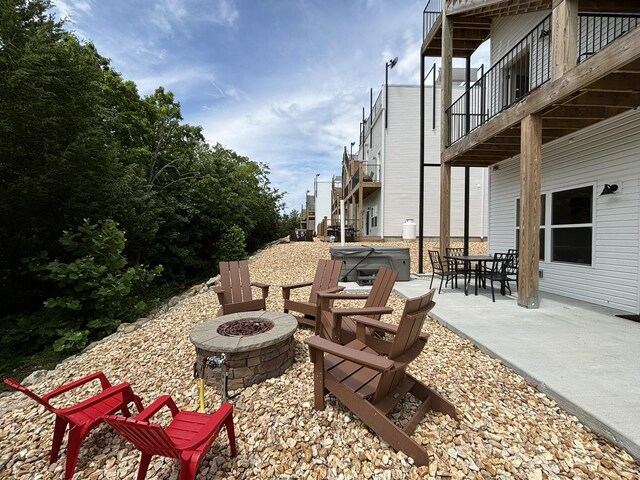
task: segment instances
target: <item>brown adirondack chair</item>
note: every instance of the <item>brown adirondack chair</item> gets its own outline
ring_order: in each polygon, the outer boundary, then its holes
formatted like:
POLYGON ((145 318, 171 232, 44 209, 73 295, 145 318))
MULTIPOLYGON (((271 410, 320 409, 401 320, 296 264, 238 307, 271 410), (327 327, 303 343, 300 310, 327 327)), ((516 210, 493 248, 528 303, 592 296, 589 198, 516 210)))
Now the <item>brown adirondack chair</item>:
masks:
POLYGON ((266 310, 266 299, 270 286, 263 283, 251 282, 248 265, 247 261, 221 261, 219 265, 221 285, 213 288, 214 292, 218 295, 218 299, 221 306, 219 314, 225 315, 233 313, 251 311, 266 310), (252 293, 252 286, 262 289, 262 297, 254 299, 252 293))
POLYGON ((315 327, 316 313, 317 313, 318 291, 326 291, 332 293, 338 292, 345 287, 338 287, 338 282, 342 264, 340 260, 332 260, 320 259, 318 264, 313 282, 304 282, 282 286, 282 293, 284 301, 284 312, 288 314, 290 310, 297 312, 302 313, 302 316, 295 316, 299 324, 315 327), (311 289, 308 301, 295 301, 290 299, 291 290, 311 286, 311 289))
POLYGON ((428 338, 420 333, 426 314, 434 305, 433 299, 434 289, 425 295, 407 300, 402 318, 397 327, 362 316, 353 317, 357 324, 357 338, 346 345, 340 345, 315 335, 306 339, 314 366, 314 406, 316 410, 323 410, 325 393, 330 392, 369 427, 394 448, 412 457, 417 465, 426 465, 430 461, 427 452, 411 436, 418 424, 429 410, 439 411, 456 419, 455 407, 442 396, 406 372, 407 367, 421 352, 428 338), (404 428, 399 427, 387 416, 408 392, 422 402, 404 428), (365 332, 367 327, 382 330, 394 335, 386 358, 365 344, 365 332))
MULTIPOLYGON (((378 270, 369 294, 356 294, 340 293, 318 292, 319 302, 316 317, 320 319, 316 324, 316 334, 340 344, 347 343, 356 338, 356 323, 353 318, 354 315, 363 315, 378 321, 382 315, 392 313, 393 309, 385 306, 391 293, 398 274, 396 271, 383 267, 378 270), (350 300, 355 299, 362 299, 366 300, 364 307, 342 308, 332 307, 330 303, 338 299, 350 300)), ((375 333, 367 328, 369 336, 375 333)))

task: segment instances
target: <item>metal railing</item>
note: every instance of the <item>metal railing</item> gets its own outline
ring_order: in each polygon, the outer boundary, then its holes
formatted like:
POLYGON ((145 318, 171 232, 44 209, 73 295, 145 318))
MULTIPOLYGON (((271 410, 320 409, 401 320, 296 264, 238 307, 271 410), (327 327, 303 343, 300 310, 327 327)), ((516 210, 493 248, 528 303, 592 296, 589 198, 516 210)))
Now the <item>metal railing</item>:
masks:
POLYGON ((381 179, 381 164, 365 162, 362 165, 362 178, 363 182, 379 182, 381 179))
MULTIPOLYGON (((551 39, 552 33, 551 14, 532 30, 445 111, 449 122, 449 145, 454 143, 498 114, 523 98, 549 80, 551 76, 551 39)), ((581 14, 579 15, 578 34, 578 62, 583 61, 626 33, 640 25, 640 15, 594 14, 581 14)))
POLYGON ((363 140, 368 136, 373 125, 374 120, 382 109, 382 89, 378 95, 376 100, 372 107, 369 117, 365 121, 364 127, 363 140))
POLYGON ((600 50, 629 31, 632 30, 640 25, 640 15, 598 14, 579 14, 578 25, 578 63, 579 63, 600 50))
POLYGON ((519 101, 532 91, 550 79, 551 35, 551 14, 534 28, 445 111, 449 121, 449 146, 502 111, 519 101))
POLYGON ((442 12, 442 0, 429 0, 427 3, 423 12, 423 40, 425 39, 433 26, 442 12))

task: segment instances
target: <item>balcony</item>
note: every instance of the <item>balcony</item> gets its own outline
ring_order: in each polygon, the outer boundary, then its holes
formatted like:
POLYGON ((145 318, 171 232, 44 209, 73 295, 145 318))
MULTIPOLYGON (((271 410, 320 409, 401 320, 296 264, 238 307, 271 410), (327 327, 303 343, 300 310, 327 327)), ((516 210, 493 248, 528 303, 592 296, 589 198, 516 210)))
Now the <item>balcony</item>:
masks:
MULTIPOLYGON (((537 89, 551 79, 551 38, 553 34, 550 14, 505 55, 445 111, 449 121, 449 146, 537 89)), ((585 60, 640 24, 640 16, 579 14, 578 27, 578 62, 585 60)))
POLYGON ((552 41, 553 35, 551 14, 535 27, 447 109, 446 116, 449 123, 449 144, 444 156, 445 160, 460 165, 490 165, 520 152, 520 120, 530 113, 541 113, 543 117, 543 143, 551 141, 638 106, 640 93, 640 54, 638 50, 640 15, 579 13, 577 31, 577 64, 557 80, 551 81, 552 41))
POLYGON ((365 198, 374 191, 378 190, 381 186, 381 165, 368 162, 358 161, 351 161, 351 176, 343 184, 342 192, 344 200, 347 200, 362 189, 362 198, 365 198))
MULTIPOLYGON (((457 17, 453 23, 453 57, 465 58, 473 54, 483 42, 489 38, 491 31, 491 19, 486 17, 457 17)), ((441 19, 443 0, 429 0, 427 3, 423 12, 423 42, 421 50, 423 56, 441 57, 442 30, 442 19, 441 19)))

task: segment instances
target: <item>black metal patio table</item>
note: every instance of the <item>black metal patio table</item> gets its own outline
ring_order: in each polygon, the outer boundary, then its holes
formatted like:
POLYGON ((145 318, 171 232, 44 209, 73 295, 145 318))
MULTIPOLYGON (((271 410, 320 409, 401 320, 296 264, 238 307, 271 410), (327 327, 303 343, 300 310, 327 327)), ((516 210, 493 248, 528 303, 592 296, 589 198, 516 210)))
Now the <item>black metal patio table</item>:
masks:
MULTIPOLYGON (((466 271, 471 272, 471 267, 470 269, 471 262, 475 262, 475 280, 477 284, 483 264, 484 265, 488 262, 493 262, 495 257, 488 255, 453 255, 449 256, 445 255, 444 258, 448 260, 459 261, 464 262, 466 271)), ((470 273, 468 277, 465 274, 465 295, 468 296, 468 289, 471 277, 470 273)), ((504 296, 504 287, 501 285, 501 292, 504 296)), ((476 289, 476 296, 477 294, 477 287, 476 289)))

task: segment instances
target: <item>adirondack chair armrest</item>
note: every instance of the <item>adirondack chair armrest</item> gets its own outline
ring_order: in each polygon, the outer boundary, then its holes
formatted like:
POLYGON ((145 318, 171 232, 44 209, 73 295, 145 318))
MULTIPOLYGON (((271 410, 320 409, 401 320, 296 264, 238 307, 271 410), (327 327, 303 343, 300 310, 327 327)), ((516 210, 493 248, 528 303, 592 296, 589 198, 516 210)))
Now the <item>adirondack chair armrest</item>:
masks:
POLYGON ((343 346, 318 336, 312 336, 304 340, 310 349, 328 353, 380 372, 392 370, 394 362, 385 357, 379 355, 361 351, 347 346, 343 346))
POLYGON ((326 290, 322 291, 317 292, 318 297, 322 299, 324 298, 336 300, 336 299, 353 300, 365 300, 368 298, 368 294, 351 294, 347 293, 333 292, 330 290, 326 290))
POLYGON ((335 286, 337 287, 333 287, 323 291, 331 294, 332 293, 337 293, 342 291, 346 288, 343 286, 335 286))
POLYGON ((215 286, 211 288, 213 289, 213 291, 217 294, 219 303, 222 305, 223 304, 224 292, 225 291, 223 287, 219 286, 215 286))
POLYGON ((258 282, 252 282, 251 285, 255 287, 260 288, 262 291, 262 298, 266 298, 268 296, 270 285, 258 282))
MULTIPOLYGON (((360 315, 352 317, 356 323, 358 329, 366 327, 371 327, 377 330, 382 330, 386 332, 386 333, 395 334, 397 333, 398 325, 383 322, 360 315)), ((419 338, 426 341, 430 335, 426 332, 420 332, 419 338)))
POLYGON ((69 383, 58 388, 44 395, 43 395, 42 399, 48 402, 52 398, 58 396, 71 390, 86 384, 94 380, 99 380, 103 391, 111 387, 112 386, 106 377, 103 372, 99 371, 85 377, 69 383))
POLYGON ((108 388, 98 394, 72 406, 58 409, 57 410, 67 415, 84 410, 92 405, 103 402, 107 398, 112 397, 116 395, 123 394, 125 399, 127 402, 132 401, 136 402, 136 406, 140 408, 141 404, 139 398, 135 396, 128 382, 124 382, 108 388))
POLYGON ((358 330, 362 328, 369 327, 389 333, 394 334, 397 332, 397 325, 394 325, 367 317, 362 315, 358 315, 351 318, 356 322, 356 326, 358 330))
POLYGON ((290 299, 290 296, 291 290, 305 287, 310 286, 314 283, 312 282, 300 282, 300 283, 284 285, 281 286, 283 299, 288 300, 290 299))
POLYGON ((182 450, 193 450, 203 443, 216 436, 225 423, 225 420, 228 415, 232 415, 233 409, 232 404, 227 402, 221 405, 219 409, 214 413, 209 415, 211 418, 201 426, 200 430, 191 438, 183 443, 176 443, 176 447, 182 450))
POLYGON ((170 409, 173 418, 180 412, 170 395, 162 395, 156 399, 153 403, 148 406, 134 418, 137 420, 142 421, 147 421, 164 406, 166 406, 170 409))
POLYGON ((312 282, 301 282, 293 284, 283 285, 281 287, 283 291, 288 290, 290 290, 305 287, 310 286, 314 283, 312 282))
POLYGON ((340 308, 335 308, 333 307, 328 310, 335 316, 345 316, 364 315, 389 314, 393 312, 393 308, 384 306, 386 307, 366 307, 358 308, 354 307, 340 308))

